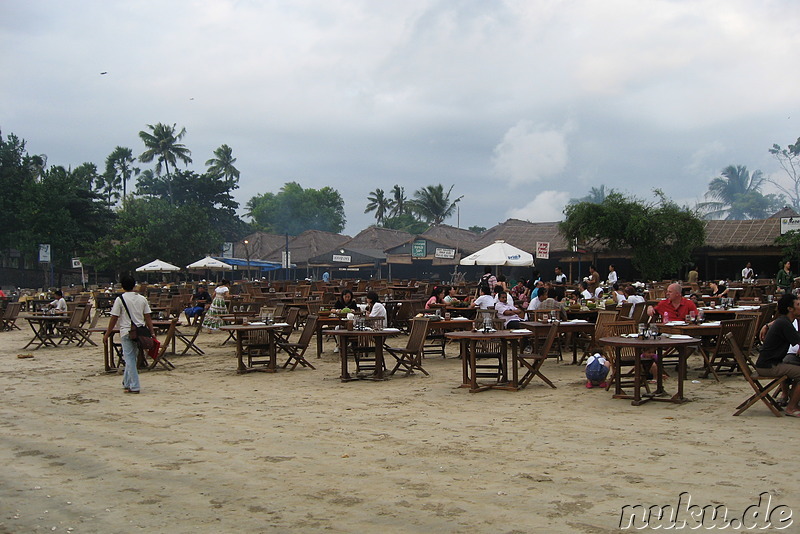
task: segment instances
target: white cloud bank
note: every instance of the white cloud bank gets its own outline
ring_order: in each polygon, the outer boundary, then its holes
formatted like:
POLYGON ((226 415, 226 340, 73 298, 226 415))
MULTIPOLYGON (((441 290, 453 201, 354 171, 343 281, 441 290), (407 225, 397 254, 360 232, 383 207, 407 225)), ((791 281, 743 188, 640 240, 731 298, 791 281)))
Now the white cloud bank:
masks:
POLYGON ((559 221, 563 219, 563 210, 571 196, 568 192, 549 190, 541 192, 532 200, 527 204, 519 208, 510 209, 507 214, 508 217, 533 222, 546 222, 559 221))
POLYGON ((557 175, 564 171, 568 162, 568 150, 566 136, 571 127, 566 126, 561 129, 548 129, 542 125, 536 125, 528 120, 521 120, 506 132, 501 142, 495 147, 492 160, 494 175, 514 186, 537 182, 557 175))

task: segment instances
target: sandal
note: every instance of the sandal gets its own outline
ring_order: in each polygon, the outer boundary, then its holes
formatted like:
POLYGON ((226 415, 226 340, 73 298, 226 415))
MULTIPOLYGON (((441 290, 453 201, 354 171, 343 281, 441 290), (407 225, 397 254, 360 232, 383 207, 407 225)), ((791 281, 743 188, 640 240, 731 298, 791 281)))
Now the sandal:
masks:
POLYGON ((786 411, 784 412, 786 416, 795 417, 796 417, 800 418, 800 410, 796 411, 786 411))

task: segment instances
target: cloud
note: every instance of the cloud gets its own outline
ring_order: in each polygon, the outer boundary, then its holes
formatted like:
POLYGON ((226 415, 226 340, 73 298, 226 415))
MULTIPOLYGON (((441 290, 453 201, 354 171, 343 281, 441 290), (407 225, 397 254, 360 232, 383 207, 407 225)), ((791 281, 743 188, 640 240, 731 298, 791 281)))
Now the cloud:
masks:
POLYGON ((708 176, 709 180, 713 177, 717 175, 719 171, 714 169, 721 156, 726 153, 726 147, 721 141, 713 141, 702 146, 691 155, 690 162, 686 165, 686 170, 692 175, 700 177, 704 176, 708 176))
POLYGON ((548 129, 541 125, 534 125, 531 121, 521 120, 506 132, 501 143, 495 147, 492 160, 493 172, 496 177, 507 181, 513 186, 536 182, 559 174, 565 170, 568 160, 568 150, 565 137, 570 127, 566 126, 560 130, 548 129))
POLYGON ((507 217, 517 219, 526 220, 530 222, 546 222, 559 221, 563 219, 563 210, 570 198, 570 193, 562 191, 547 190, 539 193, 534 199, 524 206, 520 208, 512 208, 507 213, 507 217))

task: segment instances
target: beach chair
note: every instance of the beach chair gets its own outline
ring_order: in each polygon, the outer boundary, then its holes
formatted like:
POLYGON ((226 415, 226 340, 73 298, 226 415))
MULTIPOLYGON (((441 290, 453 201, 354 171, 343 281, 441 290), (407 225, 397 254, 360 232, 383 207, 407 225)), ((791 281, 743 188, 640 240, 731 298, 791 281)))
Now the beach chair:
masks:
POLYGON ((18 302, 8 303, 3 315, 0 319, 0 331, 9 331, 15 329, 21 329, 15 324, 19 315, 21 304, 18 302))
POLYGON ((169 371, 176 368, 165 355, 170 345, 173 343, 176 329, 179 317, 175 316, 171 321, 169 326, 164 336, 158 353, 148 367, 149 371, 155 369, 157 365, 160 365, 169 371))
POLYGON ((416 318, 411 320, 410 333, 405 347, 392 347, 386 346, 385 349, 396 360, 396 364, 389 375, 394 375, 396 371, 402 367, 406 376, 413 374, 415 369, 420 371, 427 376, 430 374, 421 366, 425 341, 429 324, 429 320, 424 318, 416 318))
POLYGON ((286 368, 291 363, 291 370, 294 370, 298 364, 315 370, 315 367, 303 357, 308 347, 311 340, 316 332, 316 328, 318 317, 317 315, 308 315, 303 330, 297 342, 293 343, 285 342, 279 342, 278 347, 287 353, 288 357, 282 368, 286 368))
POLYGON ((554 323, 550 328, 538 354, 531 354, 521 353, 517 356, 521 368, 525 369, 525 373, 518 383, 518 387, 523 388, 527 386, 534 377, 538 377, 553 389, 557 388, 541 371, 541 367, 547 358, 556 338, 558 334, 558 326, 554 323))
POLYGON ((742 319, 723 320, 720 324, 720 333, 717 339, 717 342, 707 364, 704 373, 700 376, 706 379, 711 372, 719 382, 719 374, 725 374, 729 376, 739 372, 739 367, 735 359, 732 346, 728 341, 727 333, 731 333, 735 338, 737 346, 740 348, 746 345, 746 337, 751 326, 752 318, 742 319))
POLYGON ((754 392, 750 397, 736 407, 737 411, 733 415, 738 416, 755 404, 760 400, 765 404, 776 417, 782 417, 781 408, 771 393, 780 387, 789 378, 786 374, 776 377, 761 377, 751 371, 748 363, 741 349, 737 343, 735 333, 729 332, 725 335, 727 343, 731 348, 734 358, 737 363, 742 374, 754 392), (766 385, 762 385, 761 381, 768 381, 766 385))

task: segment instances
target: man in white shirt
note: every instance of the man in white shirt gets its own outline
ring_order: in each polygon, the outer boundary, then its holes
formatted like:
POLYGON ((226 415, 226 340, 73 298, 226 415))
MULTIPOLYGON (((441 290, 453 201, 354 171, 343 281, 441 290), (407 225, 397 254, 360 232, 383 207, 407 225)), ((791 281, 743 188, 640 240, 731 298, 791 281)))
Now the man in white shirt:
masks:
POLYGON ((156 337, 151 318, 151 311, 147 299, 134 291, 136 283, 132 276, 126 275, 120 278, 120 281, 125 293, 116 298, 111 310, 111 315, 104 338, 104 343, 108 342, 116 325, 119 324, 120 337, 125 363, 123 378, 123 385, 125 393, 140 393, 140 386, 137 365, 139 346, 135 339, 129 337, 130 330, 146 324, 152 337, 156 337))
POLYGON ((66 314, 68 310, 66 302, 64 298, 61 290, 56 290, 54 293, 56 298, 48 305, 49 309, 53 312, 57 314, 66 314))
POLYGON ((742 271, 742 279, 744 282, 748 282, 753 280, 754 278, 754 272, 751 266, 751 262, 747 262, 746 266, 742 271))
POLYGON ((613 287, 614 284, 618 282, 618 276, 615 270, 615 266, 612 264, 613 265, 609 265, 609 272, 607 282, 608 280, 608 285, 613 287))
POLYGON ((497 295, 498 300, 495 306, 497 317, 503 320, 505 329, 519 328, 521 326, 520 321, 520 315, 521 311, 509 301, 507 294, 503 291, 499 291, 497 295))
POLYGON ((487 309, 491 306, 494 306, 495 301, 493 296, 491 294, 491 289, 487 287, 483 287, 480 296, 474 300, 471 306, 472 308, 483 309, 487 309))

